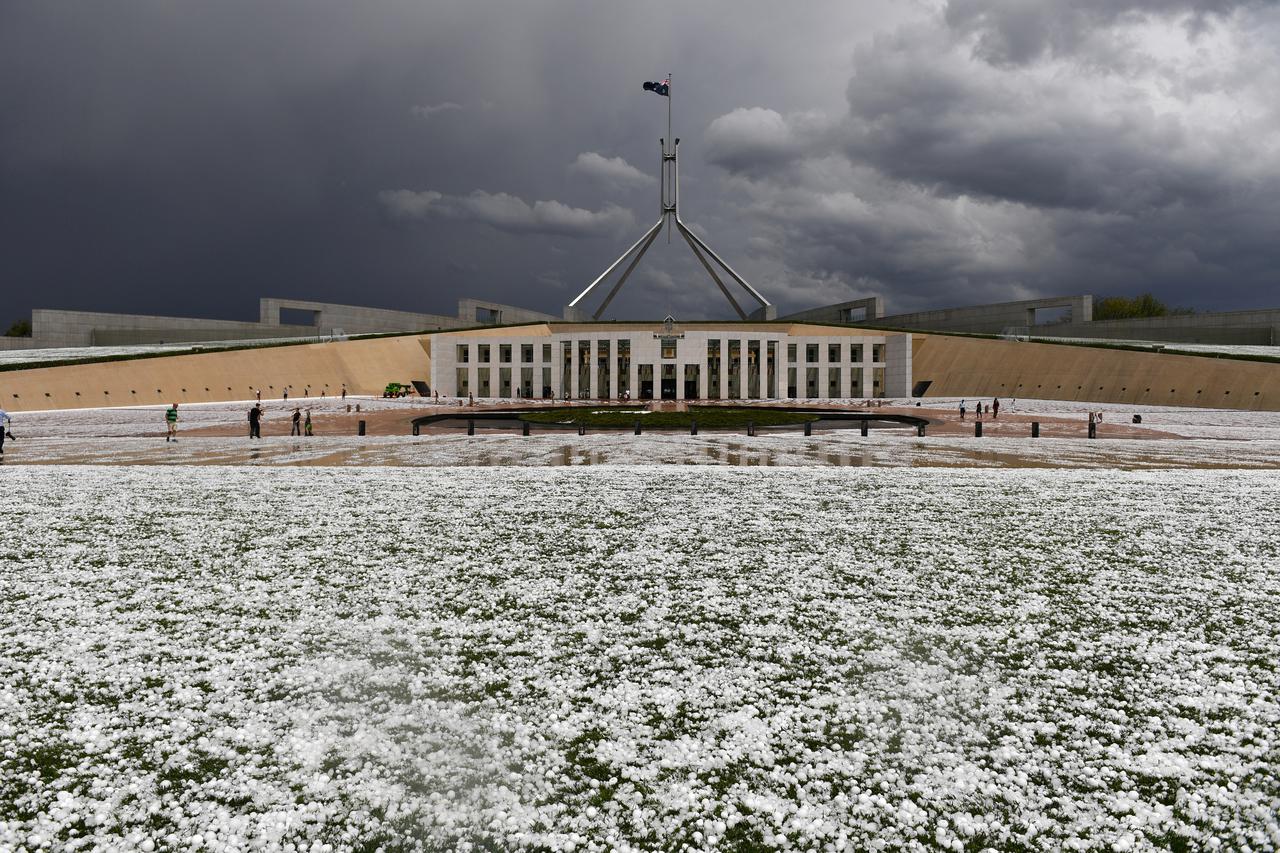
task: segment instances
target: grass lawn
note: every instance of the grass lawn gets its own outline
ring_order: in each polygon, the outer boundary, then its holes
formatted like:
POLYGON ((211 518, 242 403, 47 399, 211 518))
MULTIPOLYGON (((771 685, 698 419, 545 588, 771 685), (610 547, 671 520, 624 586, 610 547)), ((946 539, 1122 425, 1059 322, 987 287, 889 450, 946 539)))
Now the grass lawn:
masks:
POLYGON ((745 429, 749 421, 758 426, 798 425, 818 419, 818 415, 757 408, 698 407, 692 405, 687 412, 647 412, 642 409, 599 409, 586 407, 522 414, 521 419, 530 423, 549 424, 584 424, 588 427, 607 428, 631 428, 638 419, 645 429, 688 429, 692 421, 696 421, 700 429, 745 429))

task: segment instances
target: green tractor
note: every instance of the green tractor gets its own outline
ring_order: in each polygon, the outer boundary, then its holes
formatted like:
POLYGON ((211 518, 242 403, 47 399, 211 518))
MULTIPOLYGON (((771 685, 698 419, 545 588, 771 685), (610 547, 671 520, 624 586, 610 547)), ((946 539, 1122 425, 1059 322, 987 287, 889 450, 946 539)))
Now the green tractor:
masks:
POLYGON ((406 397, 411 391, 411 385, 397 382, 390 382, 385 386, 382 396, 385 398, 406 397))

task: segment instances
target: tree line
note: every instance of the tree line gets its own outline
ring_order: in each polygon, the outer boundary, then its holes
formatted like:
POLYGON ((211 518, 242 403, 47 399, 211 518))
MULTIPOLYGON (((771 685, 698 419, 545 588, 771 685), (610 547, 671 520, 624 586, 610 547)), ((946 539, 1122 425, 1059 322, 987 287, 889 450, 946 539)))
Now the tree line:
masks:
POLYGON ((1194 310, 1189 308, 1169 307, 1150 293, 1145 293, 1135 297, 1113 296, 1099 298, 1094 301, 1092 319, 1096 321, 1107 320, 1130 319, 1192 314, 1194 310))

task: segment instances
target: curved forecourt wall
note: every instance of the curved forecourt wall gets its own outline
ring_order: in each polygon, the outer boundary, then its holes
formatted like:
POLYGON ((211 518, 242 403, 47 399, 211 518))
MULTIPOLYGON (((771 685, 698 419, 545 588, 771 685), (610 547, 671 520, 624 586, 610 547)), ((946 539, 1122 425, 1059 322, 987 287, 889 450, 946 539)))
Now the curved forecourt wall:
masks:
POLYGON ((1095 347, 959 337, 916 332, 913 336, 913 382, 930 382, 925 397, 962 397, 967 396, 1085 401, 1114 404, 1181 406, 1280 411, 1280 363, 1121 350, 1095 347))
POLYGON ((279 398, 289 385, 291 398, 301 399, 307 386, 311 397, 340 395, 344 382, 349 394, 380 394, 388 382, 424 380, 431 374, 427 335, 408 335, 395 337, 266 347, 0 372, 0 405, 12 412, 90 407, 251 400, 260 388, 263 399, 279 398))

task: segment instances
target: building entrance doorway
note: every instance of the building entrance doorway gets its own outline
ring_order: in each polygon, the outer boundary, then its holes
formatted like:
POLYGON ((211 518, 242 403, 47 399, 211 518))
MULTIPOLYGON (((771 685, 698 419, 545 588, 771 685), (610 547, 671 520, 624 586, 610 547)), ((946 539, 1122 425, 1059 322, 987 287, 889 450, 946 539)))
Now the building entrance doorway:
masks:
POLYGON ((700 365, 696 364, 688 364, 684 366, 684 378, 683 376, 684 389, 683 398, 692 400, 699 398, 700 365))
POLYGON ((664 364, 661 368, 661 399, 666 400, 673 400, 677 398, 677 386, 676 365, 670 364, 664 364))
POLYGON ((646 400, 650 400, 654 398, 654 389, 653 364, 640 364, 638 371, 638 381, 639 399, 646 400))

